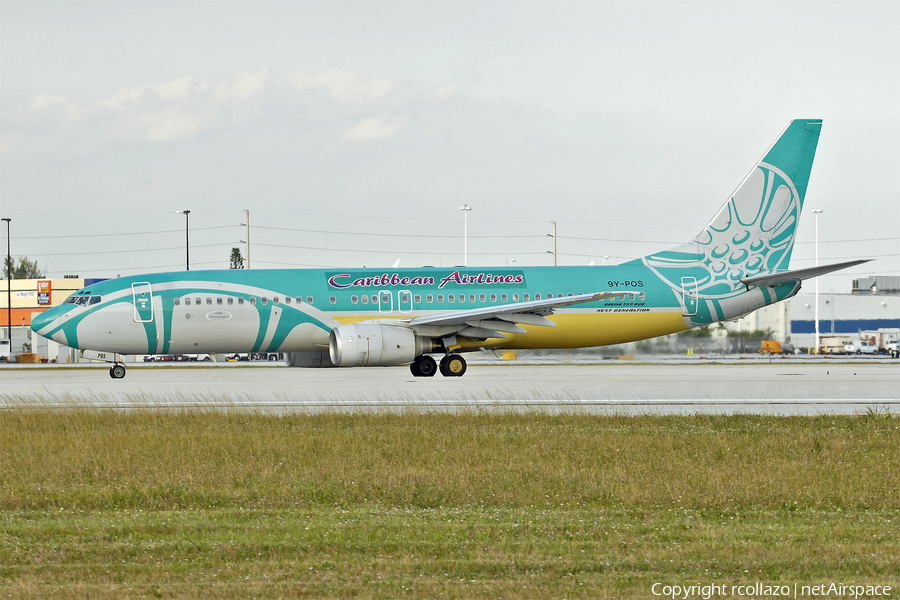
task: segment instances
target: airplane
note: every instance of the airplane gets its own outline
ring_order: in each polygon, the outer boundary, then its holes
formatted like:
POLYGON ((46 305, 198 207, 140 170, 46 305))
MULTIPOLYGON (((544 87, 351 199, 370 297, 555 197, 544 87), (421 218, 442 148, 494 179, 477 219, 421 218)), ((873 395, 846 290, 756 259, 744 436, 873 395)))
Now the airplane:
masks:
POLYGON ((821 119, 798 119, 790 123, 703 230, 686 244, 613 266, 354 268, 188 271, 131 276, 93 283, 32 320, 34 332, 81 351, 83 356, 110 362, 109 376, 117 380, 125 376, 124 355, 283 352, 286 364, 300 368, 408 365, 415 377, 461 377, 468 369, 463 353, 481 350, 595 347, 652 338, 737 318, 797 294, 803 280, 866 262, 861 260, 797 270, 788 269, 822 123, 821 119))

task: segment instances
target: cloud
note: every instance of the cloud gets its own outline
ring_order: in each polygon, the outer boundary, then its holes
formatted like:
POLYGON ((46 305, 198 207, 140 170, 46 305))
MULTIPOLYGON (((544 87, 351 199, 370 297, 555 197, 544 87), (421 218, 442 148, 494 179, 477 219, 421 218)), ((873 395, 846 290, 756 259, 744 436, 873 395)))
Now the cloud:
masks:
POLYGON ((29 108, 30 112, 38 112, 57 107, 61 107, 71 119, 75 120, 81 116, 85 111, 76 101, 65 95, 60 95, 44 93, 38 93, 29 108))
POLYGON ((224 100, 231 99, 241 101, 246 100, 257 94, 265 91, 269 75, 269 67, 265 67, 259 73, 254 73, 244 72, 236 76, 232 85, 221 84, 216 86, 215 91, 217 98, 224 100))
POLYGON ((109 98, 99 101, 99 105, 118 110, 124 110, 127 106, 140 103, 148 92, 153 92, 160 98, 164 100, 179 100, 188 97, 196 89, 204 89, 206 84, 195 86, 193 77, 187 76, 166 83, 155 85, 146 85, 131 87, 125 87, 109 98))
POLYGON ((170 107, 162 111, 155 113, 145 114, 140 117, 140 121, 148 128, 147 141, 166 142, 190 138, 198 131, 201 124, 201 116, 188 114, 175 107, 170 107))
POLYGON ((361 103, 383 98, 392 88, 395 82, 390 78, 377 78, 366 80, 352 71, 333 69, 322 75, 314 77, 297 77, 292 80, 293 85, 299 90, 322 90, 341 102, 354 102, 361 103))
POLYGON ((364 140, 379 139, 393 136, 399 128, 400 124, 396 122, 391 123, 384 117, 379 118, 368 118, 364 119, 355 127, 345 132, 345 137, 354 140, 364 140))
POLYGON ((453 95, 465 86, 468 82, 468 80, 463 81, 450 83, 440 87, 435 94, 435 97, 441 99, 446 98, 453 95))
POLYGON ((186 97, 191 93, 194 87, 194 79, 190 75, 182 78, 171 81, 167 83, 154 86, 147 86, 152 90, 156 92, 161 98, 168 100, 174 100, 186 97))

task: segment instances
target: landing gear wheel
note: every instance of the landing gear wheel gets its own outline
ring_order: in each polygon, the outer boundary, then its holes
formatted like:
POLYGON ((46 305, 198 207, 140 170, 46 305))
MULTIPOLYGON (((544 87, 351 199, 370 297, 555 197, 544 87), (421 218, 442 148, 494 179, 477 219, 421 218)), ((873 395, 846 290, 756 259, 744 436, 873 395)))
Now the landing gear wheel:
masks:
POLYGON ((437 371, 437 363, 432 357, 428 356, 422 356, 419 365, 419 369, 421 376, 428 377, 433 377, 437 371))
POLYGON ((114 379, 120 379, 124 378, 126 373, 126 369, 124 365, 118 364, 114 364, 109 370, 110 377, 114 379))
POLYGON ((457 354, 451 354, 446 356, 441 360, 440 367, 441 374, 446 377, 460 377, 465 374, 467 368, 467 364, 464 358, 457 354))
POLYGON ((433 377, 437 370, 437 364, 432 357, 423 355, 416 358, 410 365, 410 371, 414 377, 433 377))

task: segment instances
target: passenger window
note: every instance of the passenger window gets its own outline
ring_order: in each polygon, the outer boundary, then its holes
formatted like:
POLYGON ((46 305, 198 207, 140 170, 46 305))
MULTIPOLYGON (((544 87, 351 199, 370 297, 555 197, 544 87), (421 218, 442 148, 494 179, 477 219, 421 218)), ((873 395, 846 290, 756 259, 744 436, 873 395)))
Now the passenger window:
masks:
POLYGON ((417 294, 415 295, 414 296, 414 301, 416 304, 421 303, 421 295, 417 294))
MULTIPOLYGON (((484 294, 480 294, 479 299, 481 302, 485 302, 486 300, 486 295, 484 294)), ((474 302, 474 299, 473 300, 474 302)))
MULTIPOLYGON (((523 296, 523 300, 525 301, 529 301, 530 299, 530 295, 527 293, 526 292, 523 296)), ((540 298, 535 298, 538 299, 540 298)))
MULTIPOLYGON (((475 302, 476 296, 475 294, 470 294, 469 297, 469 301, 471 302, 475 302)), ((483 301, 484 297, 482 294, 482 299, 483 301)))
POLYGON ((332 304, 336 304, 336 296, 332 295, 331 297, 330 295, 330 303, 332 304))
POLYGON ((427 294, 426 297, 426 301, 429 303, 433 303, 434 301, 434 296, 431 294, 427 294))
POLYGON ((267 305, 268 303, 268 299, 267 297, 263 297, 262 296, 261 301, 263 305, 267 305))
POLYGON ((455 295, 451 294, 449 294, 448 297, 448 302, 452 303, 455 302, 455 295))
POLYGON ((356 295, 352 295, 351 298, 351 303, 353 304, 357 304, 358 302, 358 296, 356 295))
POLYGON ((216 302, 217 305, 221 305, 223 304, 223 300, 221 297, 217 297, 216 302))
POLYGON ((239 297, 238 299, 238 303, 239 305, 243 305, 245 301, 246 300, 242 297, 239 297))
POLYGON ((280 297, 276 296, 274 297, 273 298, 273 304, 278 305, 280 302, 279 298, 280 297))
POLYGON ((257 302, 256 299, 256 297, 250 297, 250 304, 255 306, 257 302))
POLYGON ((307 296, 306 298, 306 302, 310 304, 313 304, 314 300, 312 296, 307 296))
POLYGON ((642 301, 646 300, 645 299, 645 293, 641 292, 639 295, 639 299, 642 301))
POLYGON ((362 303, 364 304, 368 304, 369 300, 369 298, 367 295, 363 295, 365 296, 362 296, 362 303))
POLYGON ((287 296, 286 296, 284 300, 285 304, 291 305, 291 297, 287 296))
POLYGON ((229 305, 233 305, 234 301, 234 299, 230 297, 228 298, 227 299, 227 304, 229 305))
POLYGON ((460 293, 458 298, 460 302, 465 302, 465 295, 460 293))
POLYGON ((201 303, 201 298, 197 297, 196 299, 195 297, 195 304, 199 306, 202 302, 201 303))
POLYGON ((535 300, 541 300, 541 295, 540 293, 536 293, 535 296, 535 300))
POLYGON ((558 293, 557 296, 557 298, 562 298, 565 296, 561 293, 558 293))
MULTIPOLYGON (((572 297, 575 295, 572 293, 568 293, 567 296, 572 297)), ((560 297, 562 296, 561 294, 560 297)))
POLYGON ((378 295, 372 295, 371 298, 373 304, 378 304, 378 295))
POLYGON ((174 301, 174 305, 178 306, 182 303, 181 302, 179 298, 175 298, 174 301))
POLYGON ((301 304, 303 302, 302 297, 299 296, 295 298, 297 304, 301 304))
POLYGON ((437 297, 438 304, 439 303, 443 303, 444 301, 444 296, 441 294, 440 293, 437 297))

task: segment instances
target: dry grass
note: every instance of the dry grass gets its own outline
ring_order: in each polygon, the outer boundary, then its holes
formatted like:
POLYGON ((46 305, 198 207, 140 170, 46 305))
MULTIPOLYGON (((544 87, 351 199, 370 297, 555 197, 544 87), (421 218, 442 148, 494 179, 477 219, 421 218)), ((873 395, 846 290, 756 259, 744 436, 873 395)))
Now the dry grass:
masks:
POLYGON ((393 413, 272 416, 232 412, 165 412, 17 409, 0 414, 3 536, 0 542, 0 594, 22 597, 301 597, 648 597, 652 582, 676 583, 777 581, 807 583, 817 577, 900 585, 900 419, 876 413, 854 417, 666 416, 393 413))

